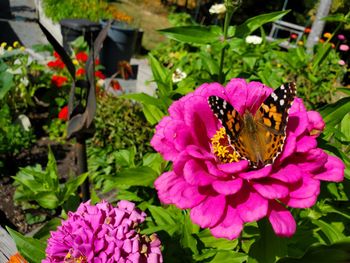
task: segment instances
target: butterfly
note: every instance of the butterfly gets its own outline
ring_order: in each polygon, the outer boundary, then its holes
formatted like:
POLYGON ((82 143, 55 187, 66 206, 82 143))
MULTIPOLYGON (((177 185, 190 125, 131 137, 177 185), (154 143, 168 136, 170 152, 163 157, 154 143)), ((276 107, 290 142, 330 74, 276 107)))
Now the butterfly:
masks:
POLYGON ((296 95, 296 87, 295 83, 288 83, 282 85, 269 95, 258 109, 254 115, 247 109, 241 116, 229 102, 217 96, 210 96, 207 100, 212 111, 224 127, 230 144, 234 148, 240 160, 247 160, 251 168, 259 168, 272 164, 282 151, 285 142, 289 111, 296 95))

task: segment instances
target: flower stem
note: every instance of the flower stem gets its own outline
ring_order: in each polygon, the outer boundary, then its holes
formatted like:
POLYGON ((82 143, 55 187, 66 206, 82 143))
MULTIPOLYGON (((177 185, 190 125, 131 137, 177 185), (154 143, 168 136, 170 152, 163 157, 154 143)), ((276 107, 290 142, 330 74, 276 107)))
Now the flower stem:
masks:
POLYGON ((220 64, 218 83, 223 83, 224 81, 224 76, 223 69, 225 53, 227 47, 226 42, 227 38, 228 30, 230 23, 234 10, 235 9, 228 8, 226 14, 225 13, 225 18, 223 32, 223 40, 222 40, 224 43, 225 44, 221 51, 220 64))

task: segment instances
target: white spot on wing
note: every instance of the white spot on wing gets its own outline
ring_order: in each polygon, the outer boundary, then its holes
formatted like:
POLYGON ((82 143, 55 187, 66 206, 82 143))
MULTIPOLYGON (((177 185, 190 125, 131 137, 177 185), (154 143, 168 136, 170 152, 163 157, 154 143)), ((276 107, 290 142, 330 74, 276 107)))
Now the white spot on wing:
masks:
POLYGON ((285 102, 284 99, 281 99, 280 101, 280 105, 283 106, 285 102))
POLYGON ((275 102, 276 101, 277 101, 278 98, 276 94, 274 93, 272 93, 271 96, 275 102))

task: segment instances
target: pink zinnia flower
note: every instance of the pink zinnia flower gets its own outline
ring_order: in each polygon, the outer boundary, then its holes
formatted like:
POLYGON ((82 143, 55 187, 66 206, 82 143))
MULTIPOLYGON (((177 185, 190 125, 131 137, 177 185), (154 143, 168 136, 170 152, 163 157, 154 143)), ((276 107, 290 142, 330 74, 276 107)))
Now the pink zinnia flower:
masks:
POLYGON ((76 212, 69 212, 67 220, 63 221, 56 231, 51 232, 51 237, 47 240, 48 245, 46 249, 47 258, 41 263, 62 262, 79 262, 83 263, 92 262, 104 262, 108 263, 121 262, 138 262, 143 263, 150 262, 155 263, 162 262, 162 257, 160 249, 160 242, 155 233, 149 237, 141 234, 137 231, 137 226, 146 219, 146 214, 136 209, 134 204, 128 201, 120 201, 115 208, 109 203, 103 201, 95 205, 91 205, 90 202, 82 203, 76 212))
POLYGON ((340 50, 345 52, 349 50, 349 46, 345 44, 341 44, 339 47, 339 51, 340 50))
POLYGON ((324 123, 319 113, 312 111, 307 111, 300 98, 295 98, 289 114, 285 144, 282 152, 272 165, 266 166, 259 169, 251 169, 246 160, 235 160, 234 150, 229 145, 225 130, 212 112, 207 101, 209 96, 218 96, 229 102, 241 115, 250 108, 253 114, 273 90, 256 81, 248 83, 242 79, 233 79, 224 87, 217 83, 204 84, 191 93, 172 104, 169 109, 169 116, 164 117, 156 127, 156 132, 150 144, 166 159, 173 162, 173 170, 164 173, 156 180, 155 184, 160 200, 167 204, 173 204, 182 209, 191 209, 190 215, 193 222, 204 228, 209 228, 214 237, 221 237, 231 239, 237 238, 242 231, 244 223, 256 221, 268 216, 276 235, 289 237, 294 234, 297 225, 290 211, 285 207, 298 208, 306 208, 314 205, 320 192, 320 180, 339 182, 343 180, 344 172, 344 165, 341 160, 325 153, 322 149, 318 148, 316 138, 324 127, 324 123))

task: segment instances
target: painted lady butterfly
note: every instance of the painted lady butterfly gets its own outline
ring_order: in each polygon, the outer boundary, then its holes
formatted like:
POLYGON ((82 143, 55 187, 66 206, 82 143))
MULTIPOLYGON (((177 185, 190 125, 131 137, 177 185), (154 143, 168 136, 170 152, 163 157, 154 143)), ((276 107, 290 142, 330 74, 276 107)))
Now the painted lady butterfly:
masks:
POLYGON ((208 102, 213 112, 220 121, 225 129, 230 144, 237 153, 240 159, 247 160, 252 168, 260 168, 266 165, 272 164, 282 151, 286 136, 286 128, 288 120, 288 113, 296 95, 296 87, 295 83, 289 83, 280 86, 264 101, 254 115, 247 109, 242 116, 234 109, 232 105, 223 99, 217 96, 210 96, 208 102))

